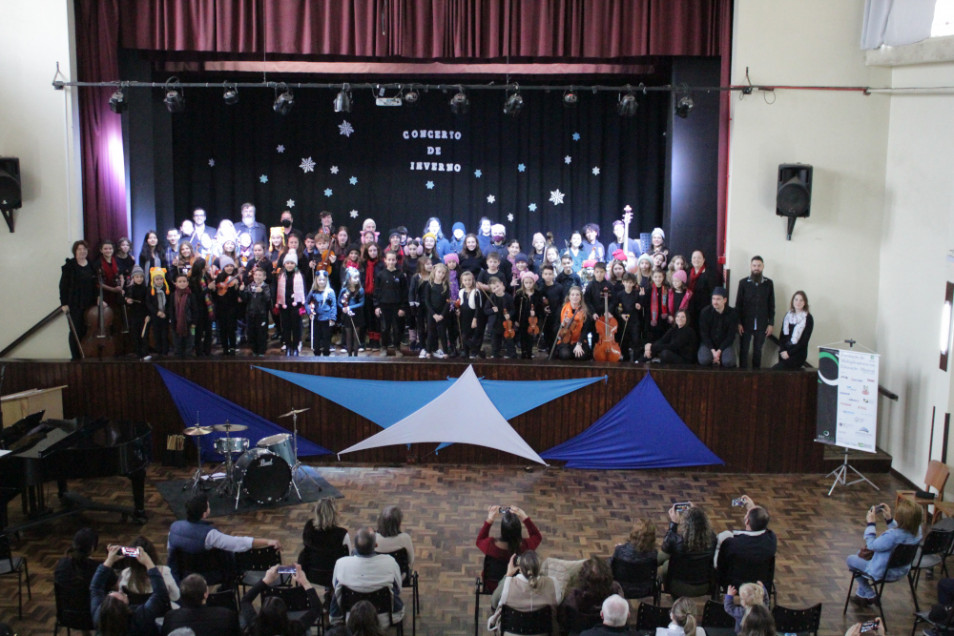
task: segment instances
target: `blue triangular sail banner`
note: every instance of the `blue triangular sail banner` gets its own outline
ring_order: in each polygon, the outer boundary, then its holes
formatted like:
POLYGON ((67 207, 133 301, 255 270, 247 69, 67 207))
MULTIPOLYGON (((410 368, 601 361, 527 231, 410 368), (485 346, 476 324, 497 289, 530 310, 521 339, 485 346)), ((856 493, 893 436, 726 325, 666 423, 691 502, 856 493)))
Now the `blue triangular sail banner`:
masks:
MULTIPOLYGON (((157 365, 158 370, 186 426, 192 426, 198 420, 203 426, 227 422, 249 426, 247 430, 231 436, 248 438, 252 447, 262 438, 291 431, 271 422, 180 376, 162 367, 157 365)), ((203 459, 214 460, 223 457, 214 450, 214 440, 220 437, 224 437, 224 433, 213 432, 200 438, 203 459)), ((308 456, 331 454, 329 450, 299 436, 298 441, 298 456, 308 456)))
POLYGON ((540 454, 544 459, 567 461, 566 468, 593 469, 647 469, 724 464, 724 462, 699 440, 671 407, 648 373, 636 387, 587 429, 578 435, 540 454))

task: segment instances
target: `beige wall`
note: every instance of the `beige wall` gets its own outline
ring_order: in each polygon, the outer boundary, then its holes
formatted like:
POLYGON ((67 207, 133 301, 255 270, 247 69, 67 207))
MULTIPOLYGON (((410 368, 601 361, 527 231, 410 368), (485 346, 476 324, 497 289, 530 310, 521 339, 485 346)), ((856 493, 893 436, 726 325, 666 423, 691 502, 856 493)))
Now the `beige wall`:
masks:
MULTIPOLYGON (((69 254, 68 246, 81 235, 80 196, 77 161, 69 169, 67 158, 75 151, 72 147, 71 99, 70 91, 54 91, 51 84, 58 61, 67 78, 72 80, 71 62, 70 13, 68 0, 15 0, 3 2, 3 18, 0 22, 0 83, 4 88, 0 93, 0 156, 19 156, 24 196, 24 207, 16 213, 15 233, 11 234, 4 223, 0 227, 0 348, 4 347, 57 306, 60 266, 69 254)), ((60 318, 14 352, 17 357, 68 357, 65 319, 60 318)))

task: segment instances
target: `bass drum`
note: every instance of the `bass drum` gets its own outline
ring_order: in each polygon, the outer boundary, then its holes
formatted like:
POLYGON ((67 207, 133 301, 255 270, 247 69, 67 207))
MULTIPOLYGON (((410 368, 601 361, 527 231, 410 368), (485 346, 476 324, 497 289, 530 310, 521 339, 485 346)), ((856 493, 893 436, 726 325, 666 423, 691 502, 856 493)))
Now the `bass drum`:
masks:
POLYGON ((258 504, 263 505, 277 502, 285 499, 289 492, 291 481, 291 469, 286 461, 274 453, 262 448, 253 448, 244 453, 235 463, 233 470, 233 478, 236 483, 242 496, 258 504))

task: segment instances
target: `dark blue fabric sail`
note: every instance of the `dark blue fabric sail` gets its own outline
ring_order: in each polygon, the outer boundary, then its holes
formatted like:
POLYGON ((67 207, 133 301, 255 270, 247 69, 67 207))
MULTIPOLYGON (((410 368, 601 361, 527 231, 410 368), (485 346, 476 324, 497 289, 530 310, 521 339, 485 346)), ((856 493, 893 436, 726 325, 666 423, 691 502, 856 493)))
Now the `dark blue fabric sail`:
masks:
POLYGON ((649 373, 633 390, 582 433, 540 454, 543 459, 567 461, 566 468, 595 469, 644 469, 725 464, 696 437, 676 413, 662 394, 649 373))
MULTIPOLYGON (((160 366, 156 366, 186 426, 191 426, 198 422, 205 426, 227 422, 249 426, 247 430, 230 436, 248 438, 252 447, 262 438, 273 435, 292 432, 257 415, 176 374, 160 366)), ((219 461, 222 456, 214 450, 214 440, 226 434, 213 431, 214 433, 200 437, 203 460, 219 461)), ((332 453, 324 447, 298 436, 298 456, 314 456, 332 453)))

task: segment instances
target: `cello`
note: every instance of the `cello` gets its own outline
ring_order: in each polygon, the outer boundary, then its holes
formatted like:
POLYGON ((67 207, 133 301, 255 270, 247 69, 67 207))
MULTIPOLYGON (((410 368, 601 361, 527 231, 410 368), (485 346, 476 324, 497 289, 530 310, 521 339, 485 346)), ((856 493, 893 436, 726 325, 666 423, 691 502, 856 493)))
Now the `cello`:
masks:
POLYGON ((618 344, 615 340, 615 334, 618 328, 618 321, 609 313, 608 308, 609 290, 603 290, 602 294, 604 301, 604 313, 600 318, 596 320, 596 327, 600 340, 594 347, 593 356, 596 361, 603 362, 619 362, 621 359, 621 352, 618 344))
POLYGON ((99 292, 98 300, 96 305, 86 310, 84 316, 87 332, 81 343, 84 358, 103 358, 115 356, 116 347, 114 339, 111 333, 111 326, 114 319, 113 309, 105 303, 103 291, 103 281, 102 272, 98 272, 99 292))

